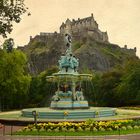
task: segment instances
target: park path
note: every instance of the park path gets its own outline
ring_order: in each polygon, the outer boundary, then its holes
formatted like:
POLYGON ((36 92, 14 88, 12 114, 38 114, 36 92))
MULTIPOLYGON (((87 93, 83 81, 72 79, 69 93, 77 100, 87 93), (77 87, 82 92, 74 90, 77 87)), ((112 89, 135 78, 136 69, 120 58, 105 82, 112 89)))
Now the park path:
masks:
POLYGON ((138 135, 129 135, 113 136, 93 136, 95 137, 89 136, 81 136, 83 137, 79 136, 62 136, 52 137, 48 136, 42 137, 44 136, 40 137, 42 136, 0 136, 0 140, 140 140, 140 134, 138 135))

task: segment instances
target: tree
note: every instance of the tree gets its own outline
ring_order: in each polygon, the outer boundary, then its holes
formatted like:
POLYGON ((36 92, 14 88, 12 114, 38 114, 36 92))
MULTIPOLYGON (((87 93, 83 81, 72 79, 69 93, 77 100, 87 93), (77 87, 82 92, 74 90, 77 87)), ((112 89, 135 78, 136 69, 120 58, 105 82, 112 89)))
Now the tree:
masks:
MULTIPOLYGON (((117 67, 109 72, 103 73, 97 87, 95 85, 95 89, 97 89, 98 93, 97 97, 98 105, 103 106, 125 106, 140 105, 139 100, 140 102, 140 60, 138 59, 131 59, 133 60, 128 60, 124 65, 117 67)), ((95 78, 95 82, 96 84, 96 80, 95 78)))
POLYGON ((37 76, 36 77, 32 77, 32 81, 31 82, 30 87, 29 102, 30 100, 29 107, 45 106, 49 106, 50 104, 51 98, 54 94, 57 89, 56 88, 56 83, 47 82, 46 77, 47 76, 49 76, 56 72, 58 72, 58 67, 53 66, 49 68, 46 71, 42 72, 37 76))
POLYGON ((10 53, 8 53, 4 50, 0 50, 0 88, 0 100, 2 109, 8 109, 17 108, 21 108, 24 104, 25 106, 28 90, 30 83, 30 77, 26 72, 25 70, 27 61, 25 54, 20 51, 16 50, 14 50, 10 53))
POLYGON ((124 68, 123 69, 124 74, 123 75, 121 79, 121 82, 117 88, 117 94, 120 99, 120 100, 119 104, 122 105, 128 106, 133 105, 140 105, 140 76, 140 60, 138 59, 136 60, 131 60, 126 63, 124 68))
POLYGON ((119 84, 120 84, 122 75, 123 73, 121 71, 117 70, 112 70, 112 71, 104 73, 101 78, 100 87, 99 85, 100 91, 100 98, 98 99, 100 103, 100 105, 105 106, 118 106, 118 103, 119 99, 116 95, 116 89, 119 84))
MULTIPOLYGON (((25 6, 24 1, 25 0, 0 0, 0 35, 4 36, 2 37, 7 37, 7 34, 11 33, 11 32, 13 29, 13 22, 19 23, 21 20, 21 16, 25 13, 26 13, 28 8, 25 6)), ((29 16, 29 13, 28 14, 29 16)))

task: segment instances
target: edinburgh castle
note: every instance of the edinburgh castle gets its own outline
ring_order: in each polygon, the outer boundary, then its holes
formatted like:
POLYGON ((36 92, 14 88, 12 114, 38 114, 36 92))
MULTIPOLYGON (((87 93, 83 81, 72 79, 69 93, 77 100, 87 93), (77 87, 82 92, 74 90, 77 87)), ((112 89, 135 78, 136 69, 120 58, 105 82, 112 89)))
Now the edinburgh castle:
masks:
POLYGON ((93 16, 93 15, 92 13, 90 17, 87 17, 82 19, 78 18, 78 20, 73 19, 72 21, 69 19, 68 18, 64 24, 64 21, 60 27, 60 34, 70 33, 73 36, 79 36, 77 35, 81 36, 86 35, 84 36, 88 35, 92 36, 95 40, 99 41, 108 42, 108 37, 107 32, 103 32, 99 30, 98 25, 93 16))
POLYGON ((72 39, 78 39, 89 36, 94 40, 101 42, 109 43, 108 36, 107 32, 103 32, 99 29, 98 25, 93 16, 93 14, 92 13, 90 17, 87 17, 82 19, 78 18, 78 20, 73 19, 72 21, 69 19, 66 20, 64 24, 64 21, 60 27, 60 33, 54 32, 55 33, 42 32, 34 38, 30 37, 30 41, 32 41, 34 39, 39 40, 39 39, 44 42, 47 42, 48 39, 55 36, 60 36, 64 37, 64 34, 67 33, 72 34, 70 35, 74 38, 72 39))

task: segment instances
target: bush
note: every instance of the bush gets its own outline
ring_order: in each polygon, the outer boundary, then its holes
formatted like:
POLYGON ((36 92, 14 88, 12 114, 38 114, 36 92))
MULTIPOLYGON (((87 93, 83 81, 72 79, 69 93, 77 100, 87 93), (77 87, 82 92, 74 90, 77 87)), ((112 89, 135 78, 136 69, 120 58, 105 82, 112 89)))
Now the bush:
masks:
POLYGON ((75 129, 73 128, 71 128, 67 131, 71 132, 75 132, 75 129))
POLYGON ((52 132, 52 130, 50 129, 48 129, 47 132, 52 132))
POLYGON ((22 131, 24 130, 20 129, 16 132, 24 132, 22 131))
POLYGON ((42 132, 45 131, 45 130, 46 129, 42 128, 38 131, 42 132))
MULTIPOLYGON (((28 128, 24 131, 29 132, 32 130, 28 128)), ((32 132, 34 130, 33 128, 32 132)))
POLYGON ((139 126, 134 125, 136 126, 132 127, 135 129, 139 129, 139 126))
POLYGON ((108 131, 112 131, 112 128, 107 128, 108 131))
POLYGON ((100 131, 104 131, 106 130, 102 127, 100 127, 99 129, 100 131))
POLYGON ((78 131, 82 131, 84 130, 80 127, 76 130, 78 131))
POLYGON ((59 132, 59 128, 57 128, 52 131, 56 132, 59 132))
POLYGON ((126 130, 126 128, 127 127, 123 126, 122 125, 121 130, 126 130))
POLYGON ((85 127, 85 131, 90 131, 90 128, 88 126, 86 129, 85 127))
POLYGON ((38 129, 35 128, 31 130, 34 132, 38 132, 38 129))
POLYGON ((94 127, 92 130, 95 132, 99 131, 94 127))
POLYGON ((129 125, 130 126, 127 126, 128 131, 129 130, 132 130, 133 128, 133 127, 129 125))
POLYGON ((64 126, 61 130, 64 132, 68 131, 67 130, 64 126))

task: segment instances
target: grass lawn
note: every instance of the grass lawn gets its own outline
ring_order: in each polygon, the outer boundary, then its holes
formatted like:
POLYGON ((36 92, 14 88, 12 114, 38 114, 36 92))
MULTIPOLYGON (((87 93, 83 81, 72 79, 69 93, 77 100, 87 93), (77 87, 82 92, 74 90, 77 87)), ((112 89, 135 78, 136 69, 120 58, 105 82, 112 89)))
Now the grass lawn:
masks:
POLYGON ((44 136, 96 136, 111 135, 115 135, 130 134, 140 134, 140 129, 136 130, 122 130, 118 131, 120 130, 114 131, 100 131, 94 132, 90 131, 76 132, 44 132, 46 131, 38 132, 32 132, 34 131, 28 132, 15 132, 14 135, 31 135, 36 136, 34 135, 39 136, 37 135, 44 136))
POLYGON ((32 131, 28 132, 15 132, 14 135, 29 135, 29 136, 31 135, 36 136, 34 135, 39 136, 37 135, 42 136, 96 136, 111 135, 117 135, 132 134, 136 134, 140 133, 140 129, 134 129, 132 130, 122 130, 118 131, 120 130, 112 131, 100 131, 94 132, 90 131, 76 132, 45 132, 47 131, 36 132, 32 131))

